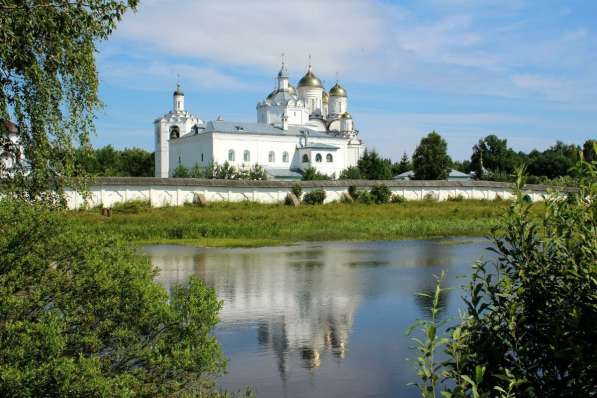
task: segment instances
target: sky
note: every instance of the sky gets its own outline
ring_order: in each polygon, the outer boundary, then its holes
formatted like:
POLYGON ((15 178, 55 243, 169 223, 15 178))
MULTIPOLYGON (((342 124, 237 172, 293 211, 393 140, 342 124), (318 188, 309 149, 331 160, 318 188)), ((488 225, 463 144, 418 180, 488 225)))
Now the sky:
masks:
POLYGON ((348 92, 348 108, 367 147, 397 161, 403 152, 411 155, 422 137, 434 129, 447 140, 449 154, 456 160, 469 159, 472 146, 481 138, 493 133, 505 139, 514 150, 545 149, 559 140, 579 144, 597 135, 597 0, 414 0, 392 1, 358 0, 237 0, 142 0, 137 12, 128 12, 111 37, 98 45, 97 59, 103 108, 98 114, 95 146, 138 147, 153 150, 153 121, 170 110, 178 74, 185 94, 185 109, 207 121, 221 116, 228 121, 256 121, 256 105, 272 90, 283 52, 291 83, 296 84, 306 71, 310 53, 314 72, 329 90, 337 78, 348 92))

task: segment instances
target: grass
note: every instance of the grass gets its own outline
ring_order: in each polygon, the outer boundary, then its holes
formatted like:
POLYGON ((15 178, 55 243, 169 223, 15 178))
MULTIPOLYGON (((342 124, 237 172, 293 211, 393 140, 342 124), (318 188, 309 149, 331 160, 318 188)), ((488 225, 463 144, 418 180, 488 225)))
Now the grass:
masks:
MULTIPOLYGON (((190 206, 159 208, 150 208, 141 204, 114 209, 111 217, 102 217, 97 210, 73 212, 69 213, 76 227, 87 233, 114 233, 123 235, 128 240, 139 243, 163 243, 218 247, 253 247, 286 244, 303 241, 354 240, 393 240, 411 238, 425 238, 455 236, 483 236, 488 234, 508 205, 507 201, 481 201, 466 200, 442 202, 417 201, 379 205, 335 203, 317 206, 302 206, 297 208, 281 205, 270 205, 245 202, 236 203, 220 202, 203 207, 190 206)), ((535 212, 540 212, 544 205, 540 204, 534 206, 535 212)))

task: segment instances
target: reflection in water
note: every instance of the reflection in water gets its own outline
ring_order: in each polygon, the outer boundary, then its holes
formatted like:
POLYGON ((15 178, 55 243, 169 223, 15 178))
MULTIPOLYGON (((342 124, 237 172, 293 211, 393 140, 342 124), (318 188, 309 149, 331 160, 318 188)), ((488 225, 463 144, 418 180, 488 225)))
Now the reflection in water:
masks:
MULTIPOLYGON (((259 396, 357 396, 369 394, 379 396, 417 396, 404 385, 414 378, 410 363, 404 362, 409 344, 403 336, 405 328, 417 318, 427 315, 430 301, 415 295, 418 290, 433 294, 434 280, 431 274, 438 274, 441 269, 450 269, 449 279, 466 272, 472 261, 480 256, 484 241, 476 240, 464 245, 447 245, 432 241, 303 244, 295 246, 252 249, 202 249, 177 246, 152 246, 145 248, 155 266, 160 268, 159 282, 169 289, 176 283, 183 282, 192 275, 197 275, 214 289, 224 304, 216 334, 230 360, 229 374, 223 377, 221 386, 235 390, 247 384, 254 384, 259 396)), ((453 292, 446 292, 441 299, 442 311, 447 314, 457 312, 449 297, 453 292)))

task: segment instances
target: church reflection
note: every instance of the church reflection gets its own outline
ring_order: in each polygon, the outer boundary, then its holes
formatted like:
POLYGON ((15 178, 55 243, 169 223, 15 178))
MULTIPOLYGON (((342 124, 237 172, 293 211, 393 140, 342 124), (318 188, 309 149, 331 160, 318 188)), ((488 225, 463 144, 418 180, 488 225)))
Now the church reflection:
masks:
POLYGON ((216 290, 218 297, 225 302, 220 314, 221 326, 241 326, 255 327, 258 345, 275 354, 278 369, 283 380, 287 371, 289 361, 300 363, 302 367, 312 369, 319 368, 325 356, 342 360, 347 356, 350 332, 362 292, 362 285, 354 268, 354 256, 350 253, 330 249, 297 247, 271 248, 266 252, 256 249, 198 249, 178 247, 164 248, 149 253, 153 264, 160 269, 159 282, 168 289, 195 274, 216 290))

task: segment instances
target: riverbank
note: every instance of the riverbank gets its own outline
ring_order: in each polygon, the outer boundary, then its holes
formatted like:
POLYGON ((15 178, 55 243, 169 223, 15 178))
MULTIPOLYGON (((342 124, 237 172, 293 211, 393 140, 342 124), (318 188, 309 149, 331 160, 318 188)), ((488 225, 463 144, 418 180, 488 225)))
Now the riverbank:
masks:
MULTIPOLYGON (((69 212, 75 227, 88 234, 104 233, 121 235, 130 241, 141 244, 169 243, 213 247, 252 247, 287 244, 302 241, 363 240, 390 240, 443 237, 450 236, 486 236, 509 204, 504 201, 478 201, 468 200, 443 202, 417 201, 395 204, 375 205, 335 203, 319 206, 303 206, 296 208, 280 205, 268 205, 246 202, 226 203, 214 203, 204 207, 193 206, 158 208, 135 206, 114 209, 111 217, 101 216, 97 210, 69 212)), ((536 204, 533 211, 540 212, 543 208, 543 204, 536 204)))

